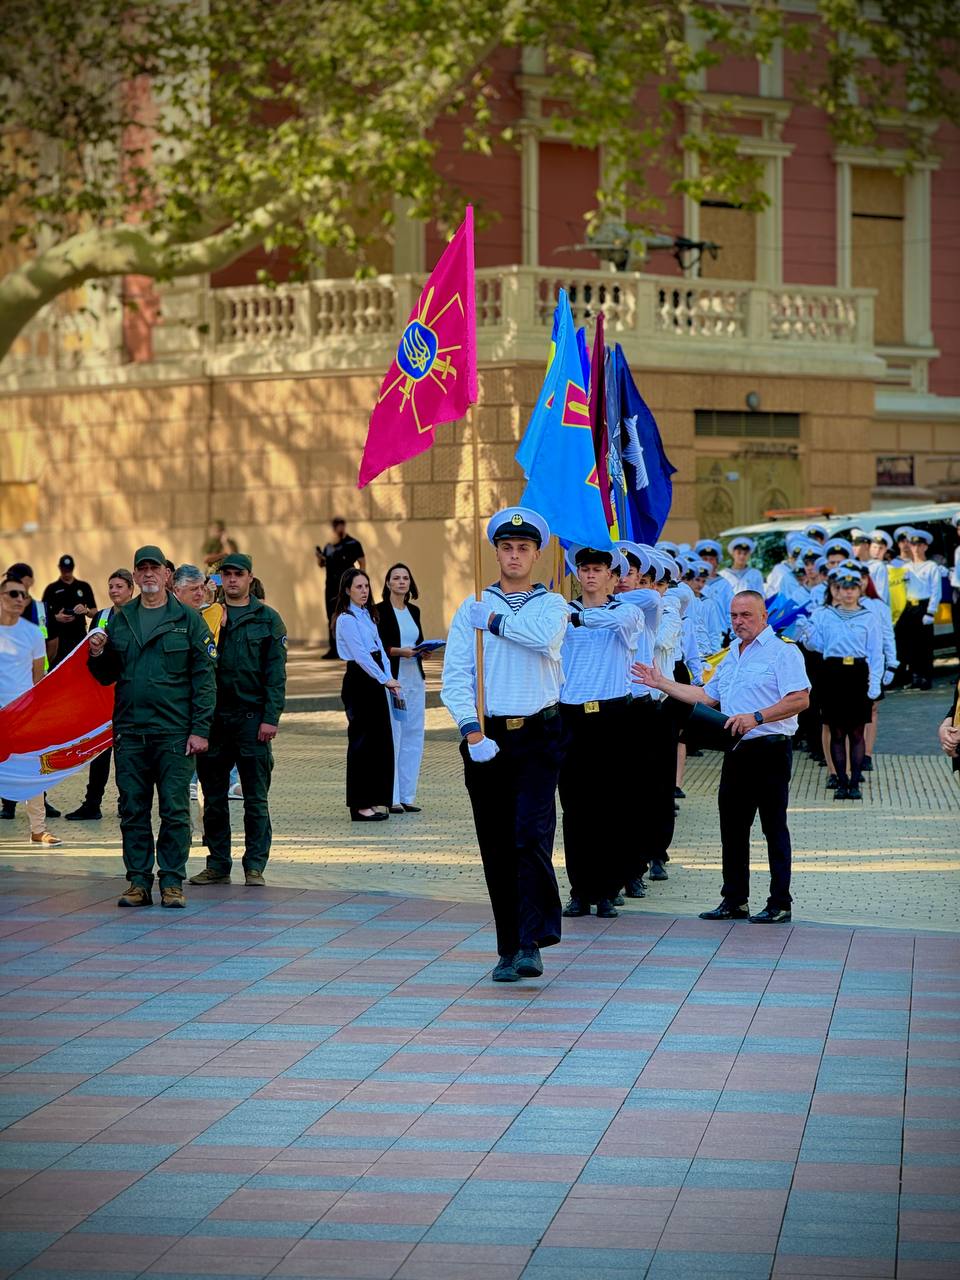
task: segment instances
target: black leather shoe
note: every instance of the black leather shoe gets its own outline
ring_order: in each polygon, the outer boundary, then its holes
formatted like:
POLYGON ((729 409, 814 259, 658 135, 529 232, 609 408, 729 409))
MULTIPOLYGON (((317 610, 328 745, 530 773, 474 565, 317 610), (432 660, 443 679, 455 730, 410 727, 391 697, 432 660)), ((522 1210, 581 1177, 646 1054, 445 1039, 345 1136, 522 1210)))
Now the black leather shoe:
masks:
POLYGON ((403 806, 398 804, 399 805, 391 805, 389 808, 389 812, 395 814, 402 814, 404 810, 403 806))
POLYGON ((849 792, 847 787, 838 784, 834 791, 834 801, 842 801, 849 798, 849 792))
POLYGON ((514 965, 517 973, 523 977, 538 977, 543 975, 543 965, 538 945, 522 946, 517 953, 514 959, 514 965))
POLYGON ((624 905, 624 896, 622 892, 615 895, 611 900, 613 906, 619 907, 624 905))
POLYGON ((778 923, 790 923, 792 918, 790 909, 781 909, 772 907, 768 905, 759 913, 749 917, 751 923, 767 924, 778 923))
POLYGON ((750 919, 748 903, 738 907, 723 901, 715 910, 700 913, 699 918, 705 920, 727 920, 750 919))
POLYGON ((618 917, 619 913, 610 900, 602 900, 597 903, 596 913, 597 917, 606 919, 618 917))
POLYGON ((566 917, 580 917, 590 915, 590 904, 572 895, 562 910, 562 915, 566 917))
POLYGON ((874 771, 874 767, 871 755, 865 755, 863 762, 862 768, 864 772, 870 772, 874 771))
POLYGON ((641 876, 627 882, 624 891, 625 896, 631 898, 644 898, 646 895, 646 887, 641 876))
POLYGON ((102 813, 99 807, 95 808, 89 808, 85 803, 80 805, 77 809, 65 815, 66 820, 75 821, 93 821, 102 819, 102 813))
POLYGON ((649 878, 654 881, 666 881, 669 877, 663 863, 658 860, 653 860, 651 864, 649 872, 649 878))
POLYGON ((45 800, 44 802, 45 812, 45 816, 48 818, 59 818, 62 816, 61 812, 45 800))
POLYGON ((364 814, 357 810, 351 810, 351 820, 358 822, 377 822, 386 820, 390 817, 388 813, 376 811, 370 814, 364 814))
POLYGON ((833 790, 837 788, 838 784, 838 780, 837 776, 832 774, 827 780, 826 787, 829 790, 833 790))
POLYGON ((847 798, 851 800, 862 800, 862 792, 859 784, 851 784, 847 790, 847 798))
POLYGON ((422 811, 421 807, 402 803, 402 810, 406 813, 418 813, 422 811))
POLYGON ((500 956, 497 964, 491 975, 493 981, 498 982, 514 982, 519 980, 520 975, 516 969, 513 956, 500 956))

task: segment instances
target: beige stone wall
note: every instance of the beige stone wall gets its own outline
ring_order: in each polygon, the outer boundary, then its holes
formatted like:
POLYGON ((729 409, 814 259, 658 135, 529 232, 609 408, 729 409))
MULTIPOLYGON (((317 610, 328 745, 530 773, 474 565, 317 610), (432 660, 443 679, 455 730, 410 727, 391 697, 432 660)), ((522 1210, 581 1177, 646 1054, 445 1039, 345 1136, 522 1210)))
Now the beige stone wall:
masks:
POLYGON ((912 456, 915 460, 914 478, 917 486, 936 489, 947 487, 951 493, 960 485, 960 422, 924 422, 906 419, 877 421, 872 428, 871 439, 875 453, 882 456, 912 456))
MULTIPOLYGON (((130 561, 134 546, 157 540, 172 560, 197 562, 210 518, 222 516, 267 585, 269 600, 285 615, 292 637, 314 641, 324 639, 323 575, 314 562, 313 545, 327 541, 330 516, 341 513, 364 545, 375 584, 395 558, 409 562, 422 587, 426 630, 439 633, 472 585, 472 499, 470 439, 463 424, 439 428, 435 448, 358 492, 355 481, 369 410, 380 381, 376 375, 330 374, 46 393, 0 398, 0 470, 9 518, 0 520, 0 567, 19 558, 33 562, 41 586, 56 576, 56 560, 66 551, 76 556, 79 574, 104 595, 107 573, 130 561), (11 533, 34 503, 38 528, 34 533, 11 533)), ((845 510, 869 505, 877 427, 871 423, 873 388, 869 383, 659 371, 638 376, 639 387, 657 417, 669 456, 676 467, 674 510, 664 536, 689 541, 698 535, 695 511, 696 452, 742 442, 694 439, 694 409, 742 409, 747 391, 758 391, 763 409, 802 413, 801 453, 807 504, 826 503, 845 510)), ((482 369, 480 402, 474 413, 481 444, 481 509, 484 516, 519 497, 523 483, 512 456, 542 381, 542 364, 482 369)), ((492 577, 492 556, 484 549, 484 577, 492 577)))

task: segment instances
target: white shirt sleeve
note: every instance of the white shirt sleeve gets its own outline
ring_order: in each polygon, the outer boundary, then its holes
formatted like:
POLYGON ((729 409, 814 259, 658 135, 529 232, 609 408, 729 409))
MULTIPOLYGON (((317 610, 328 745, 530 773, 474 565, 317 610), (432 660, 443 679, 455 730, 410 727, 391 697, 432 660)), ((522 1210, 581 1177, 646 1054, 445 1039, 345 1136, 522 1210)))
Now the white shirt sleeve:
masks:
POLYGON ((392 679, 389 661, 378 638, 365 634, 360 622, 350 613, 343 613, 336 620, 336 640, 337 650, 343 660, 356 662, 364 672, 382 684, 392 679), (373 649, 379 647, 384 663, 384 670, 380 669, 371 657, 373 649))
POLYGON ((559 662, 563 640, 569 620, 569 607, 567 602, 560 594, 551 593, 540 609, 521 609, 518 614, 497 614, 490 630, 501 639, 531 649, 559 662))
POLYGON ((30 639, 31 643, 30 652, 31 660, 34 661, 45 658, 46 654, 45 642, 43 636, 38 627, 30 623, 27 623, 30 633, 30 639))
POLYGON ((803 656, 798 647, 787 641, 778 641, 784 647, 776 667, 776 675, 778 690, 781 698, 791 693, 809 690, 812 687, 807 675, 803 656))
POLYGON ((644 623, 639 609, 629 603, 621 603, 615 608, 585 608, 580 614, 580 625, 587 629, 619 631, 627 648, 632 651, 636 643, 636 637, 644 623))
POLYGON ((881 689, 881 681, 885 666, 882 631, 880 621, 876 614, 868 611, 867 617, 868 623, 866 639, 867 643, 866 657, 869 671, 868 696, 873 699, 878 699, 881 689))
POLYGON ((451 623, 444 652, 441 693, 441 700, 462 733, 465 725, 477 724, 476 689, 476 629, 470 625, 469 611, 472 600, 467 598, 458 609, 451 623))

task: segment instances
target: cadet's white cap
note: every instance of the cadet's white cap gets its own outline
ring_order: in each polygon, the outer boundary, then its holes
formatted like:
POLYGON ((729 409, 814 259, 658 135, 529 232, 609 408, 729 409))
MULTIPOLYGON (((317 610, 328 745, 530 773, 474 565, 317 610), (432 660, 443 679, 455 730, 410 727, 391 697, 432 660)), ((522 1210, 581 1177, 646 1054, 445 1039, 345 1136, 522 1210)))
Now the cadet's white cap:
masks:
POLYGON ((504 509, 495 514, 488 523, 487 530, 488 540, 495 545, 497 541, 509 538, 527 538, 541 546, 550 540, 550 531, 545 519, 532 509, 520 506, 512 506, 504 509))

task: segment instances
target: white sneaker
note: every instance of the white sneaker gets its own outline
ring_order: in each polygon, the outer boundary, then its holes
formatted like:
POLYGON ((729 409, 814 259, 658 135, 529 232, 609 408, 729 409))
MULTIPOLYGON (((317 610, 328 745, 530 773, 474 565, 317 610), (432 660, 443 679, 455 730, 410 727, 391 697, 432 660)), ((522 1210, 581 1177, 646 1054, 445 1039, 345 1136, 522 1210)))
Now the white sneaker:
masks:
POLYGON ((229 787, 228 794, 228 798, 231 800, 243 800, 243 794, 241 784, 238 782, 229 787))
POLYGON ((189 794, 191 800, 198 800, 198 783, 195 781, 190 783, 189 794))

